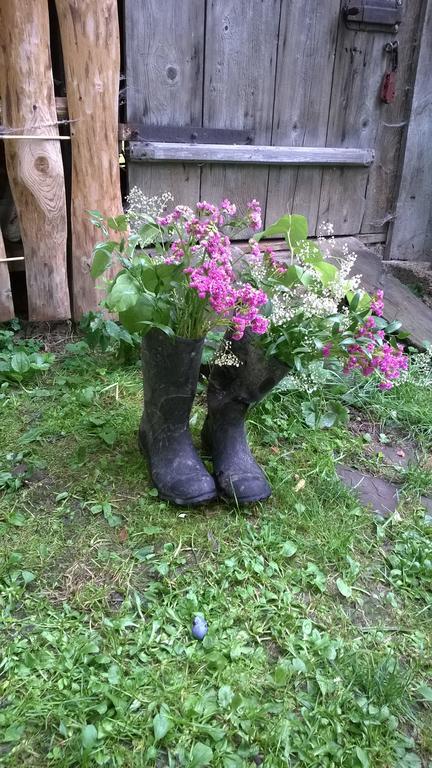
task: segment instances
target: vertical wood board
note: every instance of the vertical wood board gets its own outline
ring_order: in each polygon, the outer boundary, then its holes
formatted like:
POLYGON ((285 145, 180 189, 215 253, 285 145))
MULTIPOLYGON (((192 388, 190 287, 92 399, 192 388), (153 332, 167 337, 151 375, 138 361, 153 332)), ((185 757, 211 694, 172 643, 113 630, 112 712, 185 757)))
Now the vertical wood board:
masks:
POLYGON ((0 229, 0 322, 6 322, 10 320, 14 317, 14 307, 11 290, 10 278, 8 265, 4 261, 6 258, 6 253, 2 233, 0 229))
MULTIPOLYGON (((67 226, 64 175, 59 141, 33 138, 28 140, 5 141, 5 153, 9 180, 19 219, 25 257, 29 318, 33 320, 53 320, 70 318, 70 307, 66 265, 67 226)), ((57 120, 50 52, 48 10, 46 0, 9 0, 0 6, 0 39, 5 77, 1 78, 3 121, 6 127, 19 129, 23 134, 58 136, 57 120)))
MULTIPOLYGON (((374 163, 369 172, 365 201, 365 209, 361 228, 361 232, 386 232, 388 223, 393 219, 397 199, 398 179, 400 171, 401 147, 410 117, 410 106, 414 84, 418 52, 423 22, 423 0, 410 0, 404 3, 403 22, 400 26, 397 36, 392 36, 399 41, 398 57, 399 61, 396 79, 396 95, 393 103, 387 104, 380 102, 375 143, 376 154, 374 163)), ((382 49, 376 64, 383 72, 390 67, 389 54, 382 49)), ((432 36, 429 44, 432 45, 432 36)))
POLYGON ((117 0, 100 0, 96 3, 92 0, 56 0, 62 42, 67 88, 69 117, 71 121, 72 179, 72 198, 71 211, 72 245, 73 309, 74 318, 79 319, 83 313, 95 309, 102 296, 90 274, 93 246, 101 239, 100 232, 90 223, 88 210, 97 210, 106 215, 118 215, 122 210, 120 183, 118 137, 118 108, 120 65, 120 45, 117 0))
MULTIPOLYGON (((355 31, 347 29, 340 14, 339 23, 338 42, 332 88, 330 111, 326 142, 327 146, 350 147, 374 147, 382 105, 379 96, 383 73, 381 63, 384 44, 395 37, 384 32, 355 31)), ((323 171, 319 210, 319 219, 331 222, 337 234, 351 234, 360 232, 365 208, 365 197, 369 171, 353 169, 330 169, 323 171)))
POLYGON ((421 39, 419 56, 410 119, 408 129, 395 219, 390 229, 388 254, 389 259, 418 260, 431 258, 432 235, 429 228, 431 223, 432 201, 432 46, 432 0, 427 0, 426 14, 421 39))
MULTIPOLYGON (((203 126, 214 128, 226 128, 250 130, 254 132, 254 144, 271 145, 276 63, 281 0, 232 0, 224 2, 217 0, 207 0, 203 126)), ((247 201, 256 197, 265 209, 268 181, 268 168, 220 166, 210 164, 203 166, 201 178, 201 198, 218 203, 224 196, 236 202, 240 211, 245 209, 247 201)))
MULTIPOLYGON (((147 125, 177 126, 202 124, 202 103, 204 47, 204 26, 205 4, 202 0, 183 0, 180 7, 171 0, 126 0, 125 11, 127 97, 127 112, 129 121, 141 122, 147 125)), ((199 199, 200 179, 200 168, 189 164, 160 163, 153 169, 143 164, 129 163, 129 187, 137 186, 147 195, 151 196, 167 191, 173 194, 175 204, 193 204, 199 199)))
MULTIPOLYGON (((313 0, 306 0, 302 3, 282 2, 277 65, 272 144, 291 146, 325 146, 340 5, 340 0, 332 0, 325 4, 318 4, 313 0)), ((310 234, 314 233, 316 228, 322 172, 320 168, 306 169, 300 168, 288 169, 280 167, 270 169, 267 211, 267 225, 287 211, 303 214, 308 218, 310 234)))

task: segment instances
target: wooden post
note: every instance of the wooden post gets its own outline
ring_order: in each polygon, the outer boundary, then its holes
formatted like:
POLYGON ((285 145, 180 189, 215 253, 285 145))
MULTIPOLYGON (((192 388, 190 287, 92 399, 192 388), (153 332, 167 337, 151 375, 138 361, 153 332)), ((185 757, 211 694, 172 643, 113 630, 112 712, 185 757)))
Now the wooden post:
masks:
POLYGON ((424 24, 421 32, 419 56, 413 93, 411 112, 408 124, 405 149, 402 165, 400 183, 397 200, 395 217, 390 226, 386 249, 385 258, 397 260, 431 261, 432 247, 432 157, 431 149, 432 135, 432 47, 431 43, 432 31, 432 0, 426 0, 424 24))
POLYGON ((35 135, 34 139, 5 141, 6 164, 11 188, 18 214, 25 256, 27 288, 30 320, 54 320, 70 318, 70 306, 67 278, 66 255, 67 226, 64 175, 59 141, 38 139, 38 134, 57 136, 58 131, 50 53, 48 8, 46 0, 10 0, 0 4, 0 39, 5 77, 1 78, 1 91, 4 127, 19 129, 21 133, 35 135))
POLYGON ((72 239, 73 315, 76 320, 85 312, 96 308, 99 298, 89 271, 93 246, 100 238, 100 233, 89 223, 88 210, 98 210, 107 215, 118 215, 122 210, 118 142, 118 107, 120 64, 120 43, 117 0, 56 0, 62 42, 72 140, 72 196, 71 215, 72 239))
POLYGON ((14 317, 14 307, 12 298, 10 281, 8 265, 5 263, 6 255, 2 233, 0 229, 0 322, 6 322, 14 317))

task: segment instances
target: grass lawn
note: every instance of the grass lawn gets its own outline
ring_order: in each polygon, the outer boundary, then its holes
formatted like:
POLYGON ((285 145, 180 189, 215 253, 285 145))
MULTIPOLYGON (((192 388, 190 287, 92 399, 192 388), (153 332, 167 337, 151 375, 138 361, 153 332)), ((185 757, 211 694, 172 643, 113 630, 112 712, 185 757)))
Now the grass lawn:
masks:
MULTIPOLYGON (((406 384, 386 394, 376 393, 356 403, 359 428, 309 429, 303 422, 298 394, 275 395, 250 414, 250 436, 257 456, 268 473, 275 492, 270 502, 243 509, 221 504, 198 509, 179 509, 159 501, 137 448, 136 433, 142 402, 139 368, 118 366, 110 356, 80 353, 61 356, 49 371, 22 387, 0 389, 0 513, 0 764, 14 768, 92 766, 214 766, 219 768, 303 766, 307 768, 416 768, 432 766, 432 621, 432 519, 421 505, 420 496, 432 491, 432 391, 406 384), (334 475, 337 460, 403 483, 398 513, 384 519, 363 508, 334 475), (373 450, 362 422, 373 425, 383 445, 415 442, 418 459, 406 469, 396 468, 373 450), (191 618, 200 611, 209 620, 209 632, 202 643, 191 638, 191 618)), ((192 421, 197 440, 204 410, 198 402, 192 421)))

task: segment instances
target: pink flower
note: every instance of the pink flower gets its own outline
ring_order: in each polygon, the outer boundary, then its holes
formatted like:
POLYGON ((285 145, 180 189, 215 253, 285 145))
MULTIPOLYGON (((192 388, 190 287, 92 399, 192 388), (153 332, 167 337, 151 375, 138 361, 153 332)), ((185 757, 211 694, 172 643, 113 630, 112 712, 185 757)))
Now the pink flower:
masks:
POLYGON ((261 207, 259 203, 255 198, 247 203, 247 207, 248 217, 250 225, 254 231, 258 231, 262 228, 261 207))
POLYGON ((237 212, 236 205, 232 203, 227 199, 225 198, 220 204, 220 210, 224 213, 230 216, 235 216, 236 212, 237 212))
POLYGON ((384 295, 383 290, 377 289, 376 295, 373 299, 371 303, 371 311, 375 313, 379 317, 383 317, 384 305, 383 297, 384 295))
POLYGON ((329 357, 331 352, 332 346, 333 346, 332 343, 327 343, 329 344, 324 345, 322 349, 322 355, 325 357, 329 357))

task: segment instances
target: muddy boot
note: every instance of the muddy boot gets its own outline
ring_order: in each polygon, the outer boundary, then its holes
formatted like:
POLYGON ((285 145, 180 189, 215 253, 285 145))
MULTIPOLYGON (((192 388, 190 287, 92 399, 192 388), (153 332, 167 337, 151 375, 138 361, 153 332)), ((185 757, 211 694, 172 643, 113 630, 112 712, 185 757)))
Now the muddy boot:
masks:
POLYGON ((239 361, 240 365, 214 365, 210 374, 207 397, 208 405, 208 413, 202 432, 203 445, 213 458, 214 474, 219 494, 225 498, 234 498, 240 503, 254 502, 268 498, 271 494, 271 489, 264 473, 251 454, 246 437, 245 418, 250 406, 260 401, 288 372, 287 367, 275 358, 266 356, 251 340, 251 334, 246 333, 241 341, 231 341, 229 350, 239 361))
POLYGON ((148 461, 151 477, 162 498, 179 505, 192 505, 211 501, 216 498, 215 483, 198 456, 193 444, 189 428, 189 419, 198 381, 203 341, 178 338, 172 339, 158 329, 152 329, 142 340, 142 362, 144 393, 144 409, 139 431, 139 444, 148 461))

